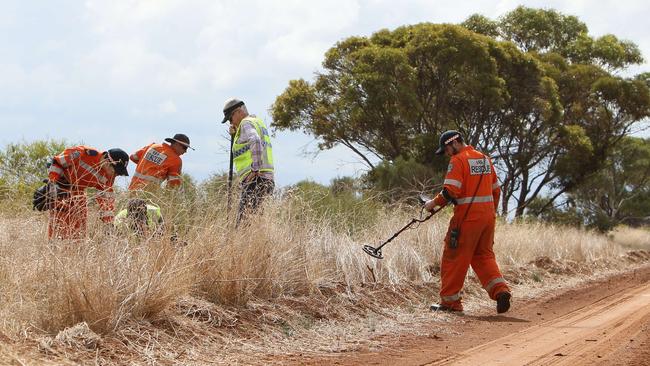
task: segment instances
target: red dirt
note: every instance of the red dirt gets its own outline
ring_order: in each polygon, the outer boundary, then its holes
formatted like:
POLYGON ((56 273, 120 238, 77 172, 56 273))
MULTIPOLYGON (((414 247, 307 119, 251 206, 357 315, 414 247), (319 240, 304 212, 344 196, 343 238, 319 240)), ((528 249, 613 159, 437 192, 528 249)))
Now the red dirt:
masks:
MULTIPOLYGON (((444 365, 448 364, 467 365, 525 365, 569 364, 573 366, 584 365, 646 365, 650 363, 650 266, 605 279, 593 281, 576 288, 541 299, 534 299, 526 302, 514 300, 510 312, 498 316, 492 308, 456 316, 451 321, 452 334, 432 334, 428 336, 398 335, 381 337, 385 347, 377 351, 355 352, 322 357, 306 358, 299 356, 284 358, 280 363, 316 365, 444 365)), ((427 324, 420 324, 418 328, 426 329, 427 324)), ((431 330, 436 321, 432 318, 431 330)))

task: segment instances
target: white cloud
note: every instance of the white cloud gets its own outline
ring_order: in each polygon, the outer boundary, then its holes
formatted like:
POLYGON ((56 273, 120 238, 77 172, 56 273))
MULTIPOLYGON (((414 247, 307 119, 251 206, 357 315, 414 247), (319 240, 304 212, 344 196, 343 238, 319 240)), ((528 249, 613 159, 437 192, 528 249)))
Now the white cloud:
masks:
POLYGON ((176 113, 178 109, 175 102, 171 100, 167 100, 156 104, 152 106, 138 107, 134 107, 131 111, 131 115, 136 118, 157 118, 176 113))
POLYGON ((358 21, 360 5, 356 2, 339 0, 326 2, 286 1, 281 3, 266 1, 246 1, 234 4, 196 0, 198 1, 122 1, 118 2, 86 1, 86 22, 94 32, 97 44, 82 61, 81 69, 91 71, 101 69, 104 73, 96 74, 95 82, 120 87, 127 87, 130 92, 138 92, 144 89, 154 88, 158 91, 195 92, 207 82, 217 89, 227 88, 237 81, 273 73, 278 67, 285 68, 287 64, 312 68, 319 63, 323 53, 342 32, 358 21))

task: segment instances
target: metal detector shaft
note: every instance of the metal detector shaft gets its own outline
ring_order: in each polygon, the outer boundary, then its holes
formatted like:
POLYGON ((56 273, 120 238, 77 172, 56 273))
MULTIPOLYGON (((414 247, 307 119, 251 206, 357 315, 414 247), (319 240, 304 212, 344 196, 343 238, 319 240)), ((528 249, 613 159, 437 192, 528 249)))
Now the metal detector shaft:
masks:
POLYGON ((230 148, 229 171, 228 179, 227 202, 227 212, 229 213, 231 209, 232 193, 233 170, 233 151, 234 139, 234 135, 231 135, 230 144, 230 148))
POLYGON ((376 248, 375 247, 376 251, 380 251, 382 247, 389 243, 404 231, 411 227, 413 224, 417 223, 421 223, 427 221, 439 211, 443 208, 441 207, 436 210, 432 211, 429 215, 422 219, 418 219, 414 218, 405 226, 394 234, 393 236, 376 248))

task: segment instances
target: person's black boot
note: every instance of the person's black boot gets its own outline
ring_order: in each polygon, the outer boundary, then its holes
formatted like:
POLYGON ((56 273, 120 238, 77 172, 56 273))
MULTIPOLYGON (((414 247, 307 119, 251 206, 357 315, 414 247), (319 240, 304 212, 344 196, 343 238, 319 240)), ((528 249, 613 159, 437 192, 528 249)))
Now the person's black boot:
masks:
POLYGON ((502 292, 496 295, 497 306, 496 309, 497 309, 497 313, 504 313, 508 311, 510 307, 510 304, 511 294, 507 292, 502 292))

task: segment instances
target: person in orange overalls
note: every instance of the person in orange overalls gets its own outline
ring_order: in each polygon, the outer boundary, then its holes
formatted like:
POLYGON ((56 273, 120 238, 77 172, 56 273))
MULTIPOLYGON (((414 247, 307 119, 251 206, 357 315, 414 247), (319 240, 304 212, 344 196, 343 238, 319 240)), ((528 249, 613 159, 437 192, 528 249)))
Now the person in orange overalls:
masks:
POLYGON ((425 204, 427 210, 432 211, 437 206, 444 206, 451 202, 456 206, 444 241, 445 245, 442 256, 441 269, 441 287, 440 291, 441 303, 432 306, 431 310, 462 311, 461 292, 469 266, 473 269, 490 298, 497 302, 497 313, 505 313, 510 307, 511 292, 498 267, 493 249, 496 214, 496 207, 499 201, 500 189, 495 171, 491 159, 463 142, 463 138, 459 132, 451 130, 443 133, 440 139, 440 146, 436 154, 445 154, 450 157, 450 161, 442 190, 436 197, 425 204))
POLYGON ((54 157, 48 171, 48 183, 46 192, 49 210, 48 237, 52 239, 80 239, 84 237, 86 232, 87 212, 86 188, 96 188, 98 191, 96 199, 100 207, 100 219, 107 224, 111 224, 114 216, 114 195, 112 186, 117 175, 128 176, 127 166, 128 162, 128 154, 120 149, 111 149, 105 152, 83 145, 65 149, 62 153, 54 157))
POLYGON ((150 190, 155 187, 159 187, 167 179, 167 187, 179 187, 182 182, 181 174, 182 164, 181 156, 189 149, 193 149, 190 145, 190 140, 185 134, 177 134, 172 138, 165 138, 166 143, 158 144, 153 142, 139 150, 130 156, 131 161, 137 164, 135 172, 128 188, 130 191, 141 190, 150 190))

